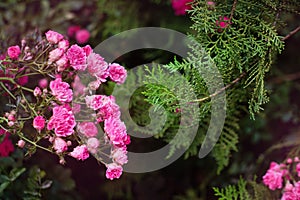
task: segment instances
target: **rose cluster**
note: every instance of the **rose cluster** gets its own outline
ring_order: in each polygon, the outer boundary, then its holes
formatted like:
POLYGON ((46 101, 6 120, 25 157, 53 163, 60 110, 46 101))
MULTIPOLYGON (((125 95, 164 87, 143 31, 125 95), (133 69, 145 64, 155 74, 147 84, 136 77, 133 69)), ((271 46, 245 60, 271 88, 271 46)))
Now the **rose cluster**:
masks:
POLYGON ((300 175, 300 159, 297 157, 294 158, 289 158, 285 161, 287 162, 281 163, 279 164, 275 162, 271 162, 270 166, 266 173, 263 177, 263 182, 269 189, 274 190, 279 189, 283 189, 283 193, 281 199, 282 200, 295 200, 300 199, 300 179, 299 181, 300 175))
POLYGON ((125 123, 120 120, 120 109, 113 96, 109 96, 97 94, 93 95, 103 82, 110 80, 118 84, 124 83, 127 73, 124 67, 116 63, 108 63, 88 45, 82 47, 76 44, 70 45, 69 41, 61 34, 50 30, 45 33, 45 38, 32 48, 26 45, 26 40, 22 41, 21 47, 17 45, 8 48, 7 55, 3 60, 7 71, 13 71, 12 75, 5 73, 0 80, 3 91, 7 91, 9 96, 14 100, 18 98, 13 94, 22 94, 22 100, 16 104, 19 109, 14 109, 0 118, 7 123, 3 125, 0 134, 6 134, 4 141, 1 145, 7 147, 5 151, 0 151, 1 156, 6 156, 13 150, 13 146, 8 138, 10 132, 20 137, 17 144, 21 148, 28 146, 41 147, 37 143, 42 139, 46 140, 51 144, 45 149, 59 156, 61 165, 65 163, 64 155, 68 155, 79 160, 84 160, 88 158, 90 153, 106 155, 112 161, 107 164, 100 156, 95 157, 107 167, 106 177, 110 179, 119 178, 123 170, 122 165, 127 164, 127 146, 130 142, 130 138, 127 134, 125 123), (32 88, 18 82, 20 78, 27 77, 28 81, 30 74, 36 80, 37 75, 44 76, 39 80, 37 85, 32 88), (23 134, 24 121, 32 119, 32 125, 36 130, 36 134, 23 134), (104 147, 110 147, 110 156, 100 151, 104 147), (86 116, 84 120, 77 121, 76 115, 86 116), (35 97, 34 101, 25 98, 30 94, 35 97), (101 123, 104 127, 104 134, 100 134, 101 123), (86 114, 87 109, 93 112, 90 116, 86 114), (79 74, 84 74, 83 81, 79 74), (27 72, 19 73, 19 69, 27 72))

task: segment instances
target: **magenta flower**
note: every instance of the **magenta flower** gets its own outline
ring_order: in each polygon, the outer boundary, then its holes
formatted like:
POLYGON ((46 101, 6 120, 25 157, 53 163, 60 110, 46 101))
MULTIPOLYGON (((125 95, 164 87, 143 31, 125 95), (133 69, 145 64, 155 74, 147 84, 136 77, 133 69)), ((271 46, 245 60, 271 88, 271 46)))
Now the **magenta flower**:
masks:
POLYGON ((75 44, 70 47, 67 52, 67 57, 70 62, 70 65, 76 70, 85 70, 87 66, 86 64, 86 60, 87 58, 85 52, 82 48, 75 44))
POLYGON ((46 88, 48 85, 48 80, 45 78, 42 79, 38 81, 40 82, 38 84, 40 88, 46 88))
POLYGON ((8 157, 10 153, 14 151, 14 146, 12 142, 9 138, 9 136, 10 134, 4 130, 5 129, 0 128, 0 135, 1 135, 5 134, 5 138, 4 139, 0 144, 0 157, 8 157))
POLYGON ((121 175, 123 170, 122 166, 118 165, 115 163, 109 163, 111 164, 107 164, 106 167, 107 167, 106 174, 106 178, 110 179, 111 180, 115 179, 116 178, 118 179, 121 175))
POLYGON ((282 166, 281 166, 275 162, 271 162, 270 167, 267 172, 263 177, 263 183, 271 189, 271 190, 280 189, 282 188, 283 177, 285 174, 285 170, 282 169, 282 166))
POLYGON ((69 26, 67 31, 67 35, 70 37, 74 37, 77 31, 78 31, 82 28, 80 26, 74 25, 73 26, 69 26))
POLYGON ((124 67, 118 64, 114 63, 113 63, 109 65, 109 75, 112 81, 116 82, 118 84, 123 84, 125 81, 127 76, 127 72, 124 67))
POLYGON ((8 48, 7 53, 10 58, 14 60, 18 59, 18 58, 21 52, 20 49, 21 48, 17 45, 13 46, 12 46, 8 48))
POLYGON ((80 29, 82 30, 78 30, 75 34, 75 38, 76 40, 79 44, 83 44, 87 42, 88 42, 89 38, 90 38, 90 34, 88 30, 84 29, 80 29))
POLYGON ((70 154, 70 156, 71 156, 77 159, 78 160, 84 160, 88 158, 89 156, 89 154, 88 149, 86 145, 80 145, 82 146, 78 146, 75 148, 73 150, 70 154))
POLYGON ((118 147, 122 147, 122 146, 126 145, 125 142, 127 138, 126 126, 125 125, 119 118, 115 118, 111 117, 104 121, 104 129, 112 144, 118 147))
POLYGON ((56 44, 63 39, 63 35, 61 35, 61 34, 51 30, 49 30, 49 31, 45 33, 47 41, 52 44, 56 44))
POLYGON ((71 89, 69 84, 65 82, 63 82, 61 78, 56 78, 55 80, 50 82, 50 88, 53 96, 54 96, 61 102, 71 102, 73 97, 73 93, 71 89))
POLYGON ((223 29, 228 27, 229 25, 230 24, 231 24, 230 20, 231 19, 226 16, 222 16, 218 18, 220 19, 216 21, 216 24, 219 28, 223 29))
POLYGON ((187 10, 190 10, 191 8, 191 7, 190 3, 194 1, 192 0, 173 0, 172 1, 171 0, 172 6, 175 12, 175 15, 185 15, 187 10))
POLYGON ((41 131, 45 126, 45 120, 43 116, 36 116, 33 121, 33 127, 39 131, 41 131))
POLYGON ((77 125, 77 127, 79 132, 83 134, 87 137, 93 137, 97 135, 98 134, 98 130, 96 126, 93 122, 82 122, 77 125))

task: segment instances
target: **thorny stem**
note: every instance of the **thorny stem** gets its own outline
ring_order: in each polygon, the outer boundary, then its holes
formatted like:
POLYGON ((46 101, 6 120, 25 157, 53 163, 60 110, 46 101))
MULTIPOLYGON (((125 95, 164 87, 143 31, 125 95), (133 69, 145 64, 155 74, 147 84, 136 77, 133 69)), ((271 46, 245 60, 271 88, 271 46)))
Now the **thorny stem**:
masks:
POLYGON ((246 74, 246 72, 243 72, 240 76, 224 87, 212 94, 206 97, 192 101, 193 102, 202 102, 218 95, 219 94, 232 86, 242 79, 246 74))

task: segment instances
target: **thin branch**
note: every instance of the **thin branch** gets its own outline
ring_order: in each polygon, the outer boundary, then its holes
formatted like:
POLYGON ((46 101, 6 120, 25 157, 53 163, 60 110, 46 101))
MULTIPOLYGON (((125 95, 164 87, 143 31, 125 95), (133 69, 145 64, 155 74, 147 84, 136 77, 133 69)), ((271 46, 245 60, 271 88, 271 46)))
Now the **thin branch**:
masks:
POLYGON ((240 76, 224 87, 212 94, 206 97, 192 101, 193 102, 202 102, 216 96, 227 89, 231 87, 242 79, 246 74, 246 72, 243 72, 240 76))
POLYGON ((283 38, 282 37, 282 41, 284 41, 291 37, 291 36, 295 34, 299 31, 300 31, 300 26, 297 27, 297 28, 292 31, 287 35, 283 38))
POLYGON ((299 79, 300 79, 300 72, 296 72, 298 73, 289 74, 278 77, 275 78, 270 80, 269 82, 272 83, 279 84, 285 81, 293 81, 299 79))
POLYGON ((233 17, 234 12, 236 8, 237 0, 234 0, 233 6, 232 7, 230 16, 229 20, 230 22, 233 17))

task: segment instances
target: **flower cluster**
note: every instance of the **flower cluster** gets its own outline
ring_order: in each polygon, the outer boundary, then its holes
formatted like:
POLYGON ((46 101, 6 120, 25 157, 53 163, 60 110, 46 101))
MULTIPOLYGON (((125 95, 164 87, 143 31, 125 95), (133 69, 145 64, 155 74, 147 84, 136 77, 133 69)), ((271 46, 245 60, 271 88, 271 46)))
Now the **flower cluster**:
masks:
POLYGON ((266 173, 263 177, 263 182, 270 190, 283 189, 283 193, 281 199, 282 200, 295 200, 300 199, 300 159, 297 157, 293 158, 288 158, 285 163, 281 163, 279 164, 275 162, 271 162, 270 166, 266 173))
MULTIPOLYGON (((123 84, 128 74, 124 67, 116 63, 108 63, 88 45, 82 47, 76 44, 70 45, 70 42, 61 34, 51 30, 45 33, 45 39, 36 42, 36 46, 28 45, 26 40, 22 40, 21 47, 17 45, 9 47, 6 56, 1 60, 6 70, 1 70, 0 80, 1 84, 0 90, 15 102, 10 112, 1 117, 1 123, 0 136, 6 134, 0 146, 0 156, 7 156, 15 149, 9 138, 9 134, 19 136, 17 146, 29 150, 40 147, 58 155, 61 165, 65 163, 64 156, 70 156, 80 160, 86 160, 90 154, 107 156, 112 161, 108 163, 98 156, 94 156, 107 167, 106 177, 110 179, 119 178, 122 173, 122 167, 127 161, 127 146, 130 142, 130 138, 127 133, 125 124, 120 119, 120 109, 113 96, 108 96, 101 94, 90 95, 104 82, 110 80, 118 84, 123 84), (35 86, 26 87, 27 81, 31 79, 40 79, 35 86), (37 130, 35 134, 27 130, 27 120, 32 120, 31 126, 37 130), (48 141, 49 146, 43 147, 37 143, 41 140, 48 141), (110 149, 110 155, 100 152, 103 147, 110 149), (99 123, 103 123, 105 134, 100 134, 99 123), (18 99, 16 94, 23 98, 18 99)), ((80 43, 84 43, 88 40, 80 37, 79 30, 68 31, 73 34, 80 43)))
POLYGON ((175 12, 175 15, 185 15, 187 10, 190 10, 191 8, 191 2, 193 2, 193 0, 172 0, 171 3, 173 8, 175 12))

